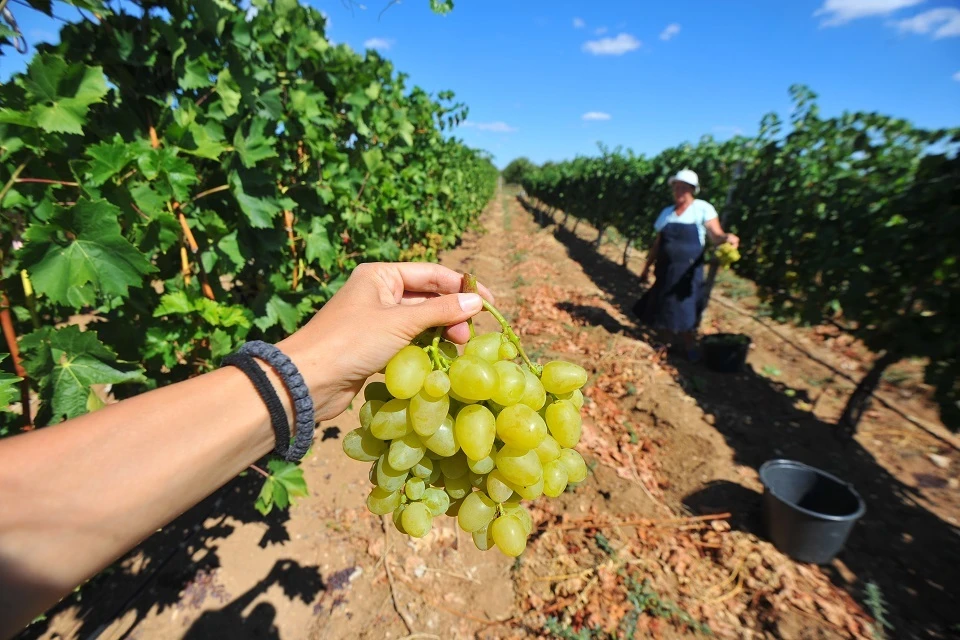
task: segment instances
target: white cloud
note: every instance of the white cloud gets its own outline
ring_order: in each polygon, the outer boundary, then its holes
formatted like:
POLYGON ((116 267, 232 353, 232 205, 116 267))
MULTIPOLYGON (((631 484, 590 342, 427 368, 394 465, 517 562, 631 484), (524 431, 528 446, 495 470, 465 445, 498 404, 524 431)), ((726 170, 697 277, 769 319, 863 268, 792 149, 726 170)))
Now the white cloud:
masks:
POLYGON ((577 29, 580 29, 585 27, 586 25, 585 21, 578 17, 573 18, 573 27, 577 29))
POLYGON ((516 132, 517 128, 513 127, 502 121, 486 122, 480 122, 464 121, 461 126, 478 129, 476 130, 483 131, 498 133, 509 133, 516 132))
POLYGON ((842 25, 854 20, 867 17, 888 15, 901 9, 922 3, 925 0, 825 0, 823 6, 815 12, 814 16, 822 16, 820 27, 830 27, 842 25))
POLYGON ((669 40, 675 36, 680 32, 681 28, 679 24, 675 23, 671 23, 662 31, 660 35, 660 39, 665 41, 669 40))
POLYGON ((952 77, 954 81, 960 82, 960 71, 954 73, 952 77))
POLYGON ((604 26, 605 27, 599 27, 595 29, 593 33, 598 36, 607 33, 608 29, 608 28, 604 26))
POLYGON ((606 121, 610 120, 612 116, 610 114, 603 112, 592 111, 583 114, 581 118, 585 121, 606 121))
POLYGON ((949 7, 943 7, 926 11, 911 18, 898 21, 896 25, 901 32, 925 35, 931 32, 934 39, 960 36, 960 9, 949 7))
POLYGON ((628 52, 640 48, 642 43, 633 36, 625 33, 621 33, 614 37, 609 37, 585 42, 582 47, 582 50, 593 55, 622 55, 628 52))
POLYGON ((365 49, 369 49, 386 50, 390 49, 394 41, 383 38, 375 37, 366 40, 363 44, 365 49))

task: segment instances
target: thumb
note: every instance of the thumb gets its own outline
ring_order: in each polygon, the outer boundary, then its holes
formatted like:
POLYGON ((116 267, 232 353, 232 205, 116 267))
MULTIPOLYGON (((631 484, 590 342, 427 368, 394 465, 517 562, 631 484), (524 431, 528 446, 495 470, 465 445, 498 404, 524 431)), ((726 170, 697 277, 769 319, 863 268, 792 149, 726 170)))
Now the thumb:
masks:
POLYGON ((406 320, 414 335, 432 327, 449 326, 465 321, 478 313, 482 308, 482 299, 477 293, 459 293, 439 296, 428 299, 418 304, 400 307, 407 316, 406 320))

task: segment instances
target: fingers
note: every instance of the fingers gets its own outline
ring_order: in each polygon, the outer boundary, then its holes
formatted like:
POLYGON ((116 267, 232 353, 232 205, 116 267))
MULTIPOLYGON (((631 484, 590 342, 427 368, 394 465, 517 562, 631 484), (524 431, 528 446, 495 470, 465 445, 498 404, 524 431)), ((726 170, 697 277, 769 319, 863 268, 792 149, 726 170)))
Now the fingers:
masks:
POLYGON ((466 343, 469 339, 469 328, 465 321, 446 328, 444 333, 445 337, 451 341, 460 344, 466 343))
MULTIPOLYGON (((454 270, 432 263, 394 263, 387 266, 397 271, 403 282, 404 291, 446 294, 456 293, 460 291, 462 276, 454 270)), ((492 303, 493 295, 484 285, 478 284, 479 294, 492 303)))
MULTIPOLYGON (((432 327, 445 326, 455 326, 463 323, 481 310, 482 304, 480 296, 476 294, 461 294, 457 293, 430 298, 416 304, 401 305, 399 308, 406 317, 407 325, 413 334, 417 334, 432 327)), ((458 328, 454 330, 454 336, 459 337, 462 330, 458 328)))

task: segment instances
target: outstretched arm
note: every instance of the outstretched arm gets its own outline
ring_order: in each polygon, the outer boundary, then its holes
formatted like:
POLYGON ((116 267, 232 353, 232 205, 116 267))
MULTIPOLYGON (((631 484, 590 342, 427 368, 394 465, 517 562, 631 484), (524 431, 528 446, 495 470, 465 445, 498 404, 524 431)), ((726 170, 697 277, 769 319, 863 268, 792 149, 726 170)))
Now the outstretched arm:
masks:
POLYGON ((731 233, 726 233, 721 226, 718 218, 714 218, 704 223, 710 239, 713 244, 718 245, 726 243, 730 244, 736 249, 739 245, 739 237, 731 233))
MULTIPOLYGON (((183 382, 151 391, 67 422, 0 441, 0 637, 8 637, 80 584, 273 449, 274 437, 268 413, 249 379, 236 367, 227 367, 183 382)), ((419 333, 434 326, 449 326, 448 337, 462 343, 469 337, 464 321, 481 310, 481 299, 475 294, 459 294, 460 274, 434 264, 361 264, 339 292, 302 329, 276 345, 293 360, 309 386, 319 421, 341 414, 369 376, 383 368, 389 359, 419 333)), ((292 426, 292 405, 279 378, 269 366, 262 367, 281 398, 292 426)))

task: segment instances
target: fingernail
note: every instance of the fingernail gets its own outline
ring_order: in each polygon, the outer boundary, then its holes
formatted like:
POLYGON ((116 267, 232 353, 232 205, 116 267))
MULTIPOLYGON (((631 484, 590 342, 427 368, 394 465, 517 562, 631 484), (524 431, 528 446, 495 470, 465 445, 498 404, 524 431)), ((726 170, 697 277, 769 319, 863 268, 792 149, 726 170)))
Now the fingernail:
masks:
POLYGON ((480 310, 482 306, 481 296, 475 293, 460 293, 458 296, 459 305, 464 312, 476 312, 480 310))

